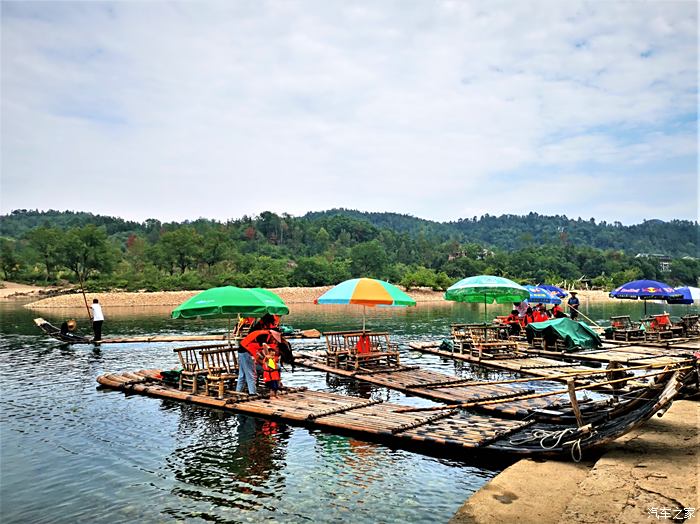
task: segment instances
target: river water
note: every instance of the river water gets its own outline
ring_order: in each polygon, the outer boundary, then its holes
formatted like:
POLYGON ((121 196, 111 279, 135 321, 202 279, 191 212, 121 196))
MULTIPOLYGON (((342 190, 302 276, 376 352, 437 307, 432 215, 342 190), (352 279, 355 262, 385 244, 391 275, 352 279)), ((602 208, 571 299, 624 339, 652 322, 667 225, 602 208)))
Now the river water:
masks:
MULTIPOLYGON (((3 523, 22 522, 262 522, 446 522, 466 499, 509 463, 505 461, 485 463, 437 453, 430 456, 273 421, 97 388, 96 377, 106 372, 178 366, 172 349, 184 343, 108 344, 97 350, 85 345, 68 347, 42 335, 31 320, 39 315, 56 324, 68 317, 79 318, 79 330, 90 332, 83 310, 29 311, 16 301, 0 303, 1 326, 0 519, 3 523)), ((402 362, 464 377, 507 377, 501 372, 487 372, 462 364, 409 350, 407 342, 445 337, 452 322, 481 321, 484 309, 477 306, 449 303, 408 308, 367 308, 368 328, 389 331, 400 346, 402 362)), ((167 308, 107 308, 103 337, 155 334, 196 334, 226 331, 226 321, 170 321, 167 308)), ((284 373, 284 384, 413 405, 431 405, 428 401, 407 396, 394 391, 309 370, 284 373)), ((362 308, 349 306, 294 306, 284 322, 301 329, 315 328, 323 331, 355 329, 362 323, 362 308)), ((622 313, 640 317, 641 304, 622 302, 588 307, 582 310, 595 320, 622 313)), ((292 341, 296 351, 319 347, 319 341, 292 341)), ((506 306, 492 306, 488 314, 507 314, 506 306)), ((672 314, 682 315, 687 309, 675 305, 672 314)), ((669 310, 669 306, 649 305, 650 310, 669 310)))

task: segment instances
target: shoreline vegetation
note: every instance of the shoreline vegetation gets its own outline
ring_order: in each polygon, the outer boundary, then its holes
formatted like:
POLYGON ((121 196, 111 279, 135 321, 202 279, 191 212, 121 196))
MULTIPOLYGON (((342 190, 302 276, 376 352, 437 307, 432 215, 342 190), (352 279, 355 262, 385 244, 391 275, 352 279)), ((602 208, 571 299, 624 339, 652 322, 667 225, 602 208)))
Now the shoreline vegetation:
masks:
MULTIPOLYGON (((22 299, 35 298, 37 299, 24 305, 31 309, 74 308, 85 308, 82 293, 77 289, 45 288, 7 282, 3 282, 0 291, 0 299, 22 299)), ((94 298, 98 298, 103 307, 138 307, 161 306, 176 306, 203 290, 193 291, 120 292, 85 293, 89 303, 94 298)), ((309 304, 333 286, 320 286, 316 287, 294 287, 268 288, 277 295, 287 304, 309 304)), ((415 288, 406 293, 419 303, 454 303, 444 300, 444 291, 434 291, 428 288, 415 288)), ((594 302, 613 301, 604 290, 580 290, 578 295, 582 302, 594 302)))

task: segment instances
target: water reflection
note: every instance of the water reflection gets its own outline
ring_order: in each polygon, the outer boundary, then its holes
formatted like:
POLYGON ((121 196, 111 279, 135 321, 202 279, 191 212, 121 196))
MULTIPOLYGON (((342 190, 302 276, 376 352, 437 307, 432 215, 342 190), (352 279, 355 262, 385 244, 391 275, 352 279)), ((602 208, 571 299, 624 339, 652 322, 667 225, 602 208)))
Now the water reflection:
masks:
MULTIPOLYGON (((231 509, 257 513, 264 511, 274 512, 282 496, 285 482, 286 452, 291 431, 287 425, 280 422, 204 409, 194 409, 190 406, 176 403, 179 410, 178 435, 186 436, 187 443, 178 446, 165 462, 178 482, 172 489, 173 496, 186 499, 198 506, 202 503, 213 504, 207 512, 198 515, 208 521, 207 514, 215 520, 214 516, 231 509)), ((184 517, 191 514, 191 509, 184 514, 172 508, 166 512, 173 517, 184 517)))

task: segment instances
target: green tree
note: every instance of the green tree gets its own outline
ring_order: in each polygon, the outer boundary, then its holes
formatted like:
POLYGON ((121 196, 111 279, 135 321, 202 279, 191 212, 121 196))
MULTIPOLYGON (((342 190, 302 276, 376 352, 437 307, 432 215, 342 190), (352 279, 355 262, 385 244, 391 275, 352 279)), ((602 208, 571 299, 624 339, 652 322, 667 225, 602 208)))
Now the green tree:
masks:
POLYGON ((109 272, 113 268, 117 255, 117 249, 109 243, 105 228, 92 225, 88 225, 83 227, 73 228, 66 232, 61 254, 63 264, 74 272, 77 278, 84 282, 93 274, 97 272, 109 272))
POLYGON ((376 239, 372 241, 361 243, 352 248, 351 253, 351 272, 354 277, 364 277, 383 278, 388 260, 384 249, 376 239))
POLYGON ((182 274, 189 268, 195 267, 201 252, 202 237, 191 227, 182 227, 162 234, 159 244, 164 259, 173 266, 179 268, 182 274))
POLYGON ((30 245, 39 255, 46 269, 46 281, 53 279, 54 270, 60 262, 62 246, 64 239, 64 232, 53 227, 41 226, 27 232, 26 237, 30 245))
POLYGON ((9 280, 13 279, 20 269, 20 261, 15 248, 16 242, 12 240, 4 238, 0 238, 0 266, 1 264, 5 280, 9 280))

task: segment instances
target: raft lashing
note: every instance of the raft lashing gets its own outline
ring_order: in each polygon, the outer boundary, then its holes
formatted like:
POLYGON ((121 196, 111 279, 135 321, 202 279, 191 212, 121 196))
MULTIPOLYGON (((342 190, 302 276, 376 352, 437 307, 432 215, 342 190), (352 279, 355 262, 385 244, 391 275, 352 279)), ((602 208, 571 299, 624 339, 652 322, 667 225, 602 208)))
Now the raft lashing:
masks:
POLYGON ((429 451, 445 450, 465 453, 504 453, 518 455, 569 455, 578 461, 585 450, 607 443, 636 427, 655 413, 668 407, 681 386, 681 373, 669 371, 658 382, 653 395, 636 404, 635 408, 612 419, 596 421, 583 426, 572 424, 549 424, 531 420, 516 420, 468 412, 451 406, 444 406, 435 411, 428 411, 396 404, 298 388, 283 389, 277 398, 231 392, 222 398, 194 394, 171 387, 164 382, 160 370, 142 370, 134 372, 114 373, 99 376, 96 381, 104 387, 166 399, 171 399, 233 412, 278 419, 331 432, 349 433, 385 443, 413 448, 426 446, 429 451))

